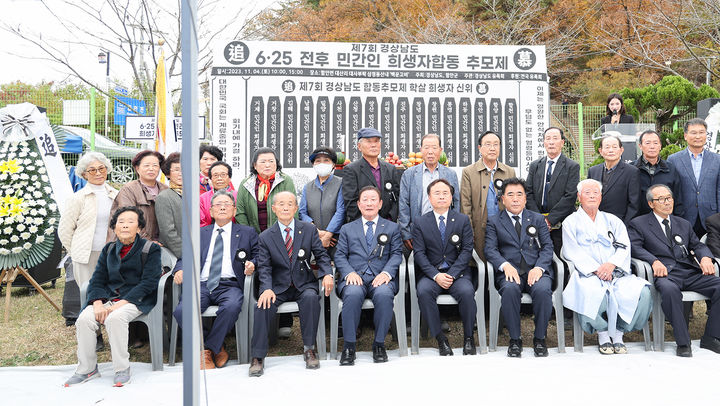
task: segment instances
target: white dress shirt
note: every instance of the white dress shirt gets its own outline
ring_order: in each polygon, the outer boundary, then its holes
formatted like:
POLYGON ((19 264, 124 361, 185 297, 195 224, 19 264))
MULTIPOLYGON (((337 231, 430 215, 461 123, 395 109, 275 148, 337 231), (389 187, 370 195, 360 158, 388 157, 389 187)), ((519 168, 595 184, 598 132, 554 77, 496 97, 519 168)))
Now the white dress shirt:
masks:
POLYGON ((223 244, 223 255, 221 273, 221 278, 229 278, 236 277, 235 273, 232 267, 232 256, 230 252, 232 233, 232 222, 228 222, 225 226, 220 227, 215 223, 213 230, 206 259, 203 265, 199 281, 204 282, 208 280, 212 258, 214 250, 216 238, 218 234, 218 230, 222 228, 223 244))

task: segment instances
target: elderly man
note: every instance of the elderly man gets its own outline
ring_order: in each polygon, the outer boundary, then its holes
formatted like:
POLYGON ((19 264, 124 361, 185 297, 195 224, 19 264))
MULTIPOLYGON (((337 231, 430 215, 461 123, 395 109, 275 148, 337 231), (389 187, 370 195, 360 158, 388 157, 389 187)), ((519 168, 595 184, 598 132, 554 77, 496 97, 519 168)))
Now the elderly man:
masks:
POLYGON ((624 150, 620 138, 616 136, 604 136, 601 141, 599 151, 605 162, 589 168, 587 177, 602 183, 602 201, 599 210, 615 215, 627 224, 638 212, 639 195, 638 170, 635 166, 623 162, 621 158, 624 150))
POLYGON ((300 325, 304 347, 304 358, 307 369, 316 369, 320 367, 314 343, 317 332, 320 314, 320 298, 317 280, 321 278, 325 296, 329 296, 334 284, 329 256, 322 245, 316 226, 293 218, 298 209, 297 199, 292 192, 286 191, 274 195, 271 208, 279 220, 260 234, 256 266, 259 282, 259 298, 255 311, 251 350, 252 361, 249 370, 249 376, 261 376, 264 371, 264 359, 268 351, 268 330, 281 304, 288 301, 296 301, 299 309, 300 325), (318 266, 317 274, 309 267, 311 254, 315 259, 318 266))
POLYGON ((720 156, 710 150, 705 150, 708 135, 706 122, 698 117, 687 121, 684 127, 684 137, 688 145, 687 149, 675 153, 668 157, 668 162, 676 167, 682 183, 682 195, 677 195, 677 200, 682 202, 684 209, 683 217, 691 223, 696 234, 700 239, 706 232, 706 218, 720 211, 720 156))
POLYGON ((720 278, 716 277, 710 250, 698 240, 690 222, 673 214, 674 195, 667 185, 652 185, 647 192, 646 199, 653 212, 636 218, 630 223, 629 230, 633 256, 651 264, 654 277, 654 285, 661 294, 663 311, 673 327, 674 334, 677 345, 676 354, 681 357, 692 357, 689 331, 683 313, 682 290, 695 291, 711 298, 708 316, 704 334, 699 345, 720 354, 720 278))
MULTIPOLYGON (((662 148, 661 140, 659 134, 653 130, 646 130, 640 134, 638 142, 642 155, 638 158, 634 164, 639 170, 638 174, 640 201, 638 205, 638 211, 637 215, 643 215, 651 212, 652 210, 645 199, 648 189, 651 185, 662 184, 667 185, 673 192, 673 196, 682 196, 682 184, 676 167, 672 164, 664 160, 660 156, 660 152, 662 148)), ((677 216, 682 216, 685 212, 681 201, 675 201, 673 214, 677 216)))
POLYGON ((495 279, 488 282, 497 284, 502 302, 501 307, 510 335, 510 341, 507 353, 509 357, 520 357, 522 353, 520 314, 522 292, 531 294, 535 325, 533 344, 534 355, 538 357, 546 357, 548 353, 545 341, 547 327, 552 311, 552 272, 553 246, 548 228, 542 215, 525 209, 526 201, 526 190, 524 182, 516 177, 505 180, 501 192, 501 198, 506 209, 488 220, 485 249, 485 255, 495 270, 495 279))
MULTIPOLYGON (((243 300, 244 274, 250 275, 254 270, 254 261, 257 254, 257 234, 254 228, 232 223, 235 213, 235 200, 229 191, 219 191, 212 197, 210 209, 214 224, 202 228, 200 232, 200 314, 212 305, 217 305, 219 309, 215 320, 210 330, 204 333, 205 349, 201 358, 200 369, 221 368, 225 366, 229 357, 223 345, 225 337, 234 326, 240 313, 243 300)), ((180 257, 173 271, 173 279, 176 284, 183 284, 183 261, 180 257)), ((173 312, 179 326, 182 326, 182 301, 173 312)))
POLYGON ((563 225, 563 241, 562 256, 573 264, 577 272, 573 272, 563 294, 564 306, 578 313, 583 330, 590 334, 598 331, 599 351, 603 354, 623 354, 628 352, 623 342, 623 333, 640 329, 647 322, 652 305, 648 282, 631 274, 630 269, 630 243, 625 226, 621 220, 614 215, 599 210, 602 198, 602 183, 592 179, 585 179, 578 184, 578 196, 581 206, 576 212, 567 217, 563 225))
POLYGON ((394 166, 380 159, 381 145, 381 134, 376 128, 363 128, 357 132, 357 147, 363 157, 348 165, 343 169, 342 180, 342 193, 346 210, 346 222, 351 222, 361 216, 357 203, 360 190, 367 186, 374 186, 380 190, 383 204, 379 212, 380 217, 393 221, 397 221, 398 213, 398 205, 400 181, 400 174, 394 166))
POLYGON ((407 169, 402 175, 400 187, 399 215, 398 222, 402 231, 402 238, 407 250, 413 250, 413 223, 421 216, 433 210, 427 191, 428 185, 435 180, 444 179, 448 181, 454 191, 451 197, 450 209, 459 213, 459 186, 456 172, 437 162, 442 152, 440 136, 431 133, 421 137, 421 150, 424 161, 421 165, 417 165, 407 169))
POLYGON ((478 138, 478 147, 481 158, 475 163, 463 169, 461 187, 461 212, 469 216, 473 228, 476 252, 484 260, 484 249, 485 231, 488 218, 495 216, 505 208, 498 201, 498 191, 504 179, 515 177, 514 169, 498 161, 501 150, 501 141, 498 135, 491 131, 487 131, 478 138))
POLYGON ((356 333, 364 300, 367 296, 372 300, 374 307, 375 338, 372 346, 374 363, 387 362, 387 355, 384 343, 393 315, 394 298, 399 289, 397 276, 399 267, 402 261, 402 246, 399 228, 397 224, 382 218, 377 214, 383 203, 378 189, 372 186, 366 186, 359 192, 358 205, 362 217, 343 226, 340 231, 335 258, 335 264, 340 277, 337 288, 343 299, 342 318, 344 345, 339 365, 354 365, 356 348, 356 333))

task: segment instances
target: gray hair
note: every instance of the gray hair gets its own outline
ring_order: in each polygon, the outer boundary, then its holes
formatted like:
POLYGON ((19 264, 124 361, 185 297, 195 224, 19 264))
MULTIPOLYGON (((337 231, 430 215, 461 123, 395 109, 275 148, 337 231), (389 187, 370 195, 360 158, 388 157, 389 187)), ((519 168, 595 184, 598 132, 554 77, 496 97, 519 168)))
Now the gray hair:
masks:
POLYGON ((236 204, 235 199, 231 193, 225 190, 223 190, 215 192, 211 198, 211 206, 212 206, 217 197, 226 196, 230 198, 230 199, 233 203, 234 206, 236 204))
POLYGON ((646 195, 646 199, 648 202, 653 201, 654 197, 653 189, 654 190, 658 188, 664 188, 670 193, 671 197, 674 197, 672 190, 666 185, 664 184, 655 184, 651 186, 647 189, 646 195))
POLYGON ((290 191, 281 191, 273 196, 272 200, 271 205, 274 205, 278 197, 285 194, 288 194, 294 197, 295 199, 296 206, 298 205, 297 198, 297 196, 293 193, 290 191))
POLYGON ((94 161, 98 161, 107 168, 107 173, 110 173, 112 170, 112 165, 109 159, 103 154, 95 151, 91 151, 84 154, 78 161, 76 165, 76 171, 80 176, 86 172, 88 166, 94 161))
POLYGON ((617 140, 618 144, 618 146, 622 148, 623 146, 623 144, 619 136, 615 135, 604 135, 601 139, 600 144, 600 148, 602 148, 605 140, 609 139, 613 139, 617 140))
POLYGON ((599 188, 600 192, 602 192, 602 183, 594 179, 592 179, 588 178, 579 182, 577 186, 577 193, 581 193, 583 189, 587 186, 591 185, 596 186, 599 188))
POLYGON ((695 125, 701 125, 707 130, 708 126, 705 120, 701 118, 692 118, 685 123, 683 127, 684 133, 688 132, 690 126, 695 125))

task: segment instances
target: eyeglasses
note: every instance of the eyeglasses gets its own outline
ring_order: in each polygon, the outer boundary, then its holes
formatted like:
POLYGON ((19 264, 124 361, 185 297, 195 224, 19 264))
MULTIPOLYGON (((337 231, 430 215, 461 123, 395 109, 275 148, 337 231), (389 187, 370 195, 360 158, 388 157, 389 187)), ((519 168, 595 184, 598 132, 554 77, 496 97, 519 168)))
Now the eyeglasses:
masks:
POLYGON ((489 144, 484 143, 480 145, 484 148, 491 149, 498 149, 500 148, 500 144, 498 143, 489 144))
POLYGON ((660 203, 665 203, 673 201, 673 197, 671 196, 665 196, 667 197, 663 197, 652 199, 653 202, 660 203))
POLYGON ((172 173, 181 173, 181 168, 171 168, 170 171, 172 173))
POLYGON ((104 166, 99 166, 101 167, 94 168, 90 168, 86 169, 86 172, 91 175, 95 175, 99 173, 102 174, 103 174, 107 172, 107 168, 104 166))
POLYGON ((221 172, 219 173, 215 172, 212 174, 212 178, 215 179, 220 179, 229 177, 227 172, 221 172))

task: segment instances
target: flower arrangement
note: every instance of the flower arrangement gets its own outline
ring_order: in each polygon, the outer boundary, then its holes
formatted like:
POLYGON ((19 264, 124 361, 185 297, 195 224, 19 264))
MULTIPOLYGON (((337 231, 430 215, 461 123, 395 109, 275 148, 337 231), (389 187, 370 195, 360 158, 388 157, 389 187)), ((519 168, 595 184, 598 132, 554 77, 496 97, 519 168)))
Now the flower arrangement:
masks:
POLYGON ((20 266, 27 269, 37 265, 45 260, 53 249, 56 227, 60 216, 42 157, 37 149, 37 145, 34 140, 24 141, 4 142, 0 149, 0 269, 8 269, 20 266))

